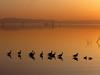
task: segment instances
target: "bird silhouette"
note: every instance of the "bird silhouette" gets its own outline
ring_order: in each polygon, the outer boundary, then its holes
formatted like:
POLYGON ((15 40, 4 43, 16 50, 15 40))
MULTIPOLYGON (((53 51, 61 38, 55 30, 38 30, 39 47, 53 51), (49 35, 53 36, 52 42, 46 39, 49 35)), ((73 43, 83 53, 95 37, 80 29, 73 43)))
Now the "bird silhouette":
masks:
POLYGON ((11 49, 7 54, 8 57, 12 58, 11 53, 12 53, 11 49))
POLYGON ((48 52, 48 56, 51 57, 52 57, 52 50, 49 54, 48 52))
POLYGON ((58 55, 58 59, 62 60, 63 62, 62 54, 63 56, 63 51, 62 53, 58 55))
POLYGON ((49 57, 56 59, 55 54, 56 56, 56 52, 55 52, 49 57))
POLYGON ((43 61, 43 50, 40 54, 40 57, 43 61))
POLYGON ((21 49, 18 53, 18 58, 22 59, 21 58, 21 53, 22 55, 21 49))
POLYGON ((62 53, 58 55, 58 57, 62 57, 63 53, 62 51, 62 53))
POLYGON ((87 60, 87 56, 85 56, 84 59, 87 60))
POLYGON ((72 56, 75 58, 80 54, 78 53, 77 53, 72 56))
POLYGON ((92 60, 94 58, 90 57, 89 56, 88 60, 92 60))
POLYGON ((18 53, 18 55, 21 55, 21 49, 18 53))
POLYGON ((52 53, 54 52, 52 50, 49 54, 48 52, 48 59, 51 60, 54 58, 55 59, 56 59, 55 56, 56 52, 52 53))
POLYGON ((51 57, 55 57, 56 53, 55 51, 51 56, 51 57))
POLYGON ((29 53, 29 57, 34 60, 35 60, 35 56, 34 58, 35 53, 32 49, 32 52, 29 53))

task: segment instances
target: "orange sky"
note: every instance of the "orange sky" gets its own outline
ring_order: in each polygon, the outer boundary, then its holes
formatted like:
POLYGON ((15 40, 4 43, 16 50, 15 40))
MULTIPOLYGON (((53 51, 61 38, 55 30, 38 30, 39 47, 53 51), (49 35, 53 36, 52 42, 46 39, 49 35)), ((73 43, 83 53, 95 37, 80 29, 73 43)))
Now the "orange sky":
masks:
POLYGON ((100 0, 0 0, 0 17, 14 17, 27 18, 31 18, 46 19, 62 20, 100 20, 100 0))

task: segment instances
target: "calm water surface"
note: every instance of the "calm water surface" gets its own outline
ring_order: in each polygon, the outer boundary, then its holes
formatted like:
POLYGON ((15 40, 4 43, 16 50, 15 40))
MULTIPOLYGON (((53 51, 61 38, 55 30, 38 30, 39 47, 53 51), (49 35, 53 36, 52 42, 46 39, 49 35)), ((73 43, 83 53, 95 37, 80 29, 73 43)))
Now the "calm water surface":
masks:
POLYGON ((0 29, 0 75, 100 75, 100 49, 98 45, 99 44, 99 40, 97 45, 96 41, 100 36, 100 27, 65 27, 67 28, 61 27, 62 28, 57 27, 59 28, 54 28, 30 29, 11 30, 6 30, 0 29), (47 55, 51 50, 54 52, 56 52, 56 59, 49 60, 47 55), (33 50, 36 52, 35 57, 35 58, 33 61, 30 57, 29 59, 28 53, 32 51, 33 50), (22 57, 21 61, 17 56, 17 52, 20 50, 22 50, 22 57), (79 53, 78 60, 79 61, 75 61, 73 58, 73 54, 77 53, 77 52, 79 53), (5 54, 11 49, 12 51, 12 57, 11 59, 5 54), (63 61, 57 58, 57 55, 61 53, 62 52, 64 53, 62 57, 63 57, 63 61), (85 56, 91 57, 94 59, 92 60, 84 60, 83 57, 85 56), (39 56, 39 55, 41 52, 42 50, 44 53, 43 61, 39 56))

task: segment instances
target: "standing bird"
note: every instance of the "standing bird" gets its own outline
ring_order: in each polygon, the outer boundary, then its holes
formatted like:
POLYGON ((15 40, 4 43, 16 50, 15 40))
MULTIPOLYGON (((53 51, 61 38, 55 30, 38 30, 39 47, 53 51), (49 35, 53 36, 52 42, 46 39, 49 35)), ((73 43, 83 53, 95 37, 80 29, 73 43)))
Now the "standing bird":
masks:
POLYGON ((87 60, 87 56, 85 56, 84 59, 87 60))
POLYGON ((49 54, 48 52, 48 56, 51 57, 52 57, 52 50, 49 54))
POLYGON ((18 55, 21 55, 21 49, 18 53, 18 55))
POLYGON ((62 54, 63 56, 63 51, 62 53, 58 55, 58 59, 61 59, 63 62, 62 54))
POLYGON ((77 53, 72 56, 75 58, 80 54, 78 53, 77 53))
POLYGON ((34 58, 35 52, 32 50, 33 51, 29 53, 29 57, 33 59, 34 60, 35 60, 35 56, 34 58))
POLYGON ((21 49, 18 53, 18 56, 21 60, 21 53, 22 55, 21 49))
POLYGON ((51 59, 52 58, 56 59, 55 54, 56 56, 56 52, 55 52, 51 55, 51 59))
POLYGON ((58 55, 58 57, 62 57, 63 53, 62 51, 62 53, 58 55))
POLYGON ((53 57, 55 58, 56 52, 55 52, 50 56, 53 57))
POLYGON ((11 59, 12 58, 11 55, 12 51, 11 50, 7 53, 7 57, 8 55, 11 59))
POLYGON ((90 57, 89 56, 88 60, 92 60, 94 58, 90 57))
POLYGON ((43 60, 43 50, 40 54, 40 56, 43 60))

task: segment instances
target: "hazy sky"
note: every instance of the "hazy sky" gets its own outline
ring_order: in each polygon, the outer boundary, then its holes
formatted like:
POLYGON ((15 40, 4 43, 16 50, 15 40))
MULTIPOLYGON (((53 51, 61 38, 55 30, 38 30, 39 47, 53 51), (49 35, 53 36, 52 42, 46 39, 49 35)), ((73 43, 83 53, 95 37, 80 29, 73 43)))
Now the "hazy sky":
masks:
POLYGON ((31 18, 46 19, 64 20, 100 20, 100 0, 0 0, 0 17, 14 17, 27 18, 31 18))

